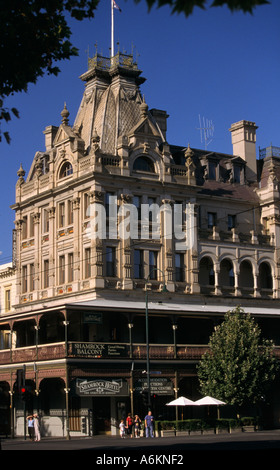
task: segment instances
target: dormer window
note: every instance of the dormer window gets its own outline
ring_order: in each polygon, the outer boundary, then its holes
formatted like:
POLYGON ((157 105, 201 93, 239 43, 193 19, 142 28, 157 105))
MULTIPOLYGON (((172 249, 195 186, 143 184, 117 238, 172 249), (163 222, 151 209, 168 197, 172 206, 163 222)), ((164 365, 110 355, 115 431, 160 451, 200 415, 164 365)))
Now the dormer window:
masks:
POLYGON ((240 184, 241 180, 241 166, 237 165, 234 165, 233 170, 233 182, 236 183, 240 184))
POLYGON ((138 157, 135 161, 133 166, 133 170, 136 171, 150 172, 154 173, 155 171, 154 165, 151 159, 147 157, 141 156, 143 157, 138 157))
POLYGON ((59 175, 59 179, 60 179, 64 178, 73 174, 73 168, 70 162, 65 162, 62 166, 59 175))
POLYGON ((216 177, 217 166, 216 162, 212 161, 209 161, 208 164, 208 179, 210 180, 214 180, 218 179, 216 177))

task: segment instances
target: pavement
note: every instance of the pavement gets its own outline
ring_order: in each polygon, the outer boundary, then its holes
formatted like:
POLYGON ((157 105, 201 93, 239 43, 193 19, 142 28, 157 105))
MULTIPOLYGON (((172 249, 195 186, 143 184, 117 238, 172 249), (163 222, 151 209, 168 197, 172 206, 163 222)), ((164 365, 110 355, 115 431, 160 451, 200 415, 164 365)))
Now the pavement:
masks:
POLYGON ((118 436, 96 436, 84 438, 72 438, 68 440, 64 438, 44 438, 39 442, 34 442, 20 438, 7 438, 1 440, 1 450, 13 452, 13 458, 20 462, 23 454, 14 452, 35 450, 44 451, 49 458, 52 454, 47 451, 77 451, 72 455, 79 465, 87 465, 80 451, 89 451, 91 456, 91 462, 98 464, 119 466, 123 468, 140 465, 157 465, 168 464, 173 466, 187 463, 190 455, 198 457, 200 461, 205 457, 207 462, 213 458, 217 464, 217 457, 226 456, 237 457, 238 461, 243 454, 248 453, 260 459, 264 457, 266 463, 268 458, 280 456, 280 430, 270 430, 272 431, 240 432, 231 434, 227 433, 203 435, 176 436, 157 438, 146 438, 134 439, 128 438, 122 439, 118 436))

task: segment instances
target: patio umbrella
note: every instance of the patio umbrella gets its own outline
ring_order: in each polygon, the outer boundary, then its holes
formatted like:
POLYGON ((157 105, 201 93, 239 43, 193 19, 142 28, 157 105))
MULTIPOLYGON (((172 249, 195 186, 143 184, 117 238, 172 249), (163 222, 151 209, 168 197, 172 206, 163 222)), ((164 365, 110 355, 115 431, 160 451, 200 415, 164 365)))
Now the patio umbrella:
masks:
MULTIPOLYGON (((195 402, 189 399, 182 396, 166 404, 168 406, 182 406, 182 407, 186 406, 190 406, 195 405, 195 402)), ((176 409, 176 420, 178 419, 177 414, 178 413, 176 409)), ((183 419, 183 409, 182 412, 181 419, 183 419)))
MULTIPOLYGON (((218 418, 220 417, 219 408, 220 405, 225 405, 226 403, 210 396, 207 396, 194 402, 195 405, 200 406, 204 405, 209 406, 217 406, 218 418)), ((208 410, 208 415, 209 413, 209 408, 208 410)))
POLYGON ((168 406, 184 406, 195 405, 195 402, 189 399, 182 396, 166 404, 168 406))
POLYGON ((217 406, 221 405, 225 405, 226 403, 224 402, 209 396, 207 396, 203 398, 194 402, 196 406, 197 405, 215 405, 217 406))

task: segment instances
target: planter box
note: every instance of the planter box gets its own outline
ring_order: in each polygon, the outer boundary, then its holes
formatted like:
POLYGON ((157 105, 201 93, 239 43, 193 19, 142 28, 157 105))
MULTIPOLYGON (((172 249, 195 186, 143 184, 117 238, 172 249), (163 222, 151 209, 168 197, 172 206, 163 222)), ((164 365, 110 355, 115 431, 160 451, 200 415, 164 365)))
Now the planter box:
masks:
POLYGON ((255 430, 256 430, 254 425, 250 425, 246 426, 243 426, 242 429, 243 432, 255 432, 255 430))
POLYGON ((175 436, 175 431, 173 430, 161 430, 160 433, 160 437, 171 437, 175 436))
POLYGON ((203 435, 211 434, 215 434, 216 432, 217 431, 213 428, 209 429, 204 429, 202 432, 203 435))
POLYGON ((229 433, 229 430, 226 428, 216 428, 216 434, 222 434, 229 433))
POLYGON ((202 434, 202 430, 191 430, 190 433, 190 435, 201 435, 202 434))
POLYGON ((233 427, 235 428, 230 428, 229 433, 233 434, 234 433, 238 433, 242 432, 242 427, 233 427))
POLYGON ((182 436, 183 437, 185 436, 189 436, 189 431, 185 430, 183 431, 176 431, 176 436, 178 437, 182 436))

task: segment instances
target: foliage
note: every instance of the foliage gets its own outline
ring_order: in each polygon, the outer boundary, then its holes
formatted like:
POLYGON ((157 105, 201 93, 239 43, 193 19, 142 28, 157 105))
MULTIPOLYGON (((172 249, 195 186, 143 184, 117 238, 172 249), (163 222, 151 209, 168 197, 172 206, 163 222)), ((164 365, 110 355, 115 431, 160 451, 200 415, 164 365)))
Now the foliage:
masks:
MULTIPOLYGON (((45 74, 57 75, 60 71, 56 63, 61 60, 69 59, 73 56, 78 55, 78 49, 70 43, 71 32, 68 22, 69 16, 78 20, 93 17, 99 0, 12 0, 8 2, 0 0, 0 8, 1 12, 0 29, 0 120, 7 122, 11 119, 11 113, 18 117, 18 112, 13 108, 10 112, 3 104, 4 98, 15 92, 26 91, 29 83, 36 83, 37 79, 45 74)), ((4 132, 4 136, 9 143, 9 134, 4 132)))
MULTIPOLYGON (((78 50, 70 41, 72 33, 68 21, 69 16, 80 21, 86 18, 92 18, 100 0, 12 0, 8 1, 0 0, 1 17, 0 22, 0 121, 8 122, 11 118, 11 113, 18 117, 18 111, 14 108, 10 111, 4 107, 3 99, 16 92, 26 91, 29 83, 36 83, 37 79, 45 74, 57 75, 60 71, 57 62, 78 55, 78 50)), ((146 0, 150 9, 156 2, 159 7, 168 4, 178 13, 183 13, 187 16, 191 14, 195 5, 203 8, 207 0, 146 0)), ((269 3, 265 0, 214 0, 212 6, 219 6, 226 3, 231 10, 251 11, 257 5, 269 3)), ((10 138, 8 133, 4 131, 4 136, 9 143, 10 138)), ((135 0, 136 4, 141 0, 135 0)), ((1 128, 0 130, 0 142, 1 140, 1 128)))
POLYGON ((198 377, 202 394, 209 395, 224 401, 228 404, 240 406, 248 404, 255 404, 264 401, 268 389, 275 377, 278 369, 276 359, 273 354, 273 343, 269 340, 261 338, 261 331, 250 314, 245 314, 242 309, 238 308, 227 313, 224 320, 216 329, 210 339, 209 345, 210 349, 203 356, 198 366, 198 377))
MULTIPOLYGON (((209 0, 146 0, 150 9, 154 6, 161 7, 168 4, 172 9, 172 13, 182 13, 188 16, 193 12, 194 7, 199 7, 204 9, 209 0)), ((259 5, 269 4, 270 2, 267 0, 212 0, 211 7, 216 7, 225 5, 232 11, 240 11, 252 13, 254 8, 259 5)), ((137 4, 141 0, 135 0, 137 4)))

